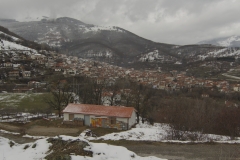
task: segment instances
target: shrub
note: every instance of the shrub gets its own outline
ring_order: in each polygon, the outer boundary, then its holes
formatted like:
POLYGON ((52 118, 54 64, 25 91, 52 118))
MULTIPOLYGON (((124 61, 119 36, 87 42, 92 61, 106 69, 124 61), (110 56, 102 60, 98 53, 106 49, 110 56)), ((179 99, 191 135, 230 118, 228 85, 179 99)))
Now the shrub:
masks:
POLYGON ((37 145, 35 142, 32 146, 32 148, 36 148, 36 144, 37 145))
POLYGON ((12 147, 15 143, 12 141, 9 142, 10 147, 12 147))
POLYGON ((29 145, 25 145, 23 149, 25 149, 29 148, 29 145))

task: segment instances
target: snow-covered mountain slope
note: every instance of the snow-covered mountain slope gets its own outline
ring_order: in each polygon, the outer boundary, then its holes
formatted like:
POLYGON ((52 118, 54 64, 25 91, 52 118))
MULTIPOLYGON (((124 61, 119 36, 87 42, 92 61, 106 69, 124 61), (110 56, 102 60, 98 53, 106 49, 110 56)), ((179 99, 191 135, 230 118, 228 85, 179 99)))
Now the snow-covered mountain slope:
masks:
POLYGON ((139 60, 143 62, 148 61, 152 62, 153 61, 156 59, 160 59, 161 57, 158 50, 153 50, 155 51, 149 52, 147 53, 142 55, 139 60))
MULTIPOLYGON (((0 25, 4 26, 8 28, 12 31, 27 39, 40 43, 44 43, 44 42, 52 46, 60 46, 65 42, 84 39, 86 38, 90 38, 99 34, 106 31, 110 32, 114 32, 111 34, 116 34, 116 32, 120 32, 122 33, 126 32, 122 29, 118 27, 106 26, 99 26, 88 24, 86 24, 78 20, 70 18, 64 17, 60 18, 54 19, 45 18, 40 21, 18 22, 14 21, 10 21, 0 20, 0 25)), ((105 35, 108 39, 112 36, 105 35)), ((100 37, 103 38, 105 37, 100 37)))
POLYGON ((207 40, 199 42, 199 44, 210 44, 219 46, 230 47, 240 47, 240 36, 237 36, 235 35, 233 36, 221 38, 218 38, 210 40, 207 40))
POLYGON ((164 49, 166 51, 174 45, 156 43, 138 36, 128 31, 118 27, 112 26, 99 26, 85 23, 75 19, 66 17, 62 17, 55 19, 44 19, 37 21, 21 22, 6 20, 0 20, 0 25, 1 25, 18 34, 26 39, 40 43, 45 43, 51 46, 56 47, 60 47, 61 50, 69 53, 75 56, 83 57, 87 57, 90 51, 92 51, 97 54, 110 52, 115 59, 122 58, 125 60, 130 57, 133 59, 137 56, 146 51, 149 50, 157 49, 161 51, 164 49))
POLYGON ((37 54, 39 53, 34 49, 32 49, 28 47, 24 46, 20 44, 17 44, 22 41, 22 40, 16 37, 12 36, 0 31, 0 35, 4 35, 4 37, 1 36, 0 39, 0 52, 1 50, 4 51, 23 51, 26 55, 37 54))
POLYGON ((215 57, 213 58, 218 57, 218 58, 221 57, 229 57, 240 58, 240 49, 234 48, 225 48, 221 49, 215 50, 208 52, 207 52, 204 54, 198 55, 199 58, 203 60, 209 57, 215 57))
POLYGON ((4 60, 7 58, 4 56, 7 56, 8 58, 19 57, 20 55, 31 56, 37 56, 42 57, 46 56, 41 54, 43 53, 46 53, 47 51, 46 52, 42 50, 39 52, 41 50, 39 50, 41 46, 40 45, 30 41, 28 41, 13 33, 8 31, 7 29, 0 26, 0 53, 1 57, 5 57, 5 58, 1 59, 4 60))
POLYGON ((21 41, 19 38, 12 36, 1 31, 0 30, 0 35, 4 35, 4 36, 9 38, 15 41, 21 41))

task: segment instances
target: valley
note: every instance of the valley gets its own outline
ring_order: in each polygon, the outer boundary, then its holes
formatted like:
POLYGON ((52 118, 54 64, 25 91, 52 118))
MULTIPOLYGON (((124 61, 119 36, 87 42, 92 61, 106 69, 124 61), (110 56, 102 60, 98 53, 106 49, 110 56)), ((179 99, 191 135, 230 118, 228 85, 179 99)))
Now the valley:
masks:
MULTIPOLYGON (((64 152, 67 147, 66 155, 60 155, 75 158, 81 155, 88 155, 94 153, 91 158, 111 157, 112 150, 106 151, 109 145, 123 146, 130 150, 124 150, 124 156, 134 158, 145 159, 158 159, 162 158, 173 159, 238 159, 240 133, 239 129, 240 119, 240 82, 239 67, 240 47, 231 45, 233 40, 237 41, 238 37, 228 39, 229 44, 223 41, 217 43, 223 45, 200 43, 202 44, 179 45, 154 42, 141 37, 119 27, 99 26, 85 23, 76 19, 64 17, 53 19, 44 19, 36 21, 20 22, 14 20, 0 19, 0 48, 0 142, 9 147, 8 154, 15 149, 33 153, 42 157, 58 156, 60 148, 64 152), (87 126, 72 126, 63 123, 63 110, 70 103, 77 103, 97 105, 134 107, 136 111, 136 125, 129 130, 124 131, 115 129, 87 126), (50 147, 39 153, 33 149, 34 143, 50 147), (86 136, 86 132, 90 130, 98 137, 86 136), (70 147, 77 148, 80 143, 81 152, 73 151, 70 147), (10 141, 16 141, 16 147, 12 147, 10 141)), ((117 153, 121 153, 120 146, 117 153)))

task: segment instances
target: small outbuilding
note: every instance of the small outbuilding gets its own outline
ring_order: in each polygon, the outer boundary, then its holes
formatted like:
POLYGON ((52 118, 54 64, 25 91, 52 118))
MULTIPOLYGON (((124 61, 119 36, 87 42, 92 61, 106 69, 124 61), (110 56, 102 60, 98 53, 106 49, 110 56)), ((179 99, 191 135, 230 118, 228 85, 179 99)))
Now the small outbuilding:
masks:
POLYGON ((83 104, 76 104, 70 103, 63 111, 64 118, 64 122, 82 121, 84 125, 93 127, 114 128, 121 130, 125 130, 129 129, 134 125, 136 124, 136 111, 133 107, 105 106, 101 105, 83 104))

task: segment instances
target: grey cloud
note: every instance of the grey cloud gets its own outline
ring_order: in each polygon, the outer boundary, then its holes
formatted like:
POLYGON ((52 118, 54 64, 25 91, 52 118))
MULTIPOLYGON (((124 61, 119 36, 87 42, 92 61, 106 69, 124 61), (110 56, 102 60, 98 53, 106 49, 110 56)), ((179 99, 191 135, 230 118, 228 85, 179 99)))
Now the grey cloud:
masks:
POLYGON ((61 17, 65 16, 75 18, 87 23, 106 26, 112 25, 121 27, 141 36, 158 42, 178 44, 183 44, 196 43, 202 40, 223 36, 227 36, 240 33, 240 21, 238 17, 240 14, 239 5, 240 7, 240 1, 234 0, 67 0, 16 0, 0 0, 0 18, 11 18, 21 20, 25 19, 25 17, 37 17, 48 16, 52 18, 61 17))

